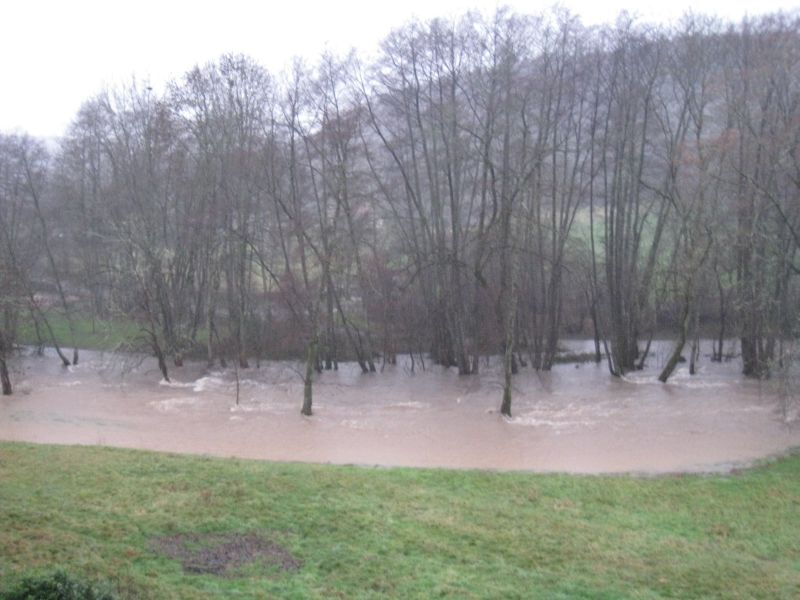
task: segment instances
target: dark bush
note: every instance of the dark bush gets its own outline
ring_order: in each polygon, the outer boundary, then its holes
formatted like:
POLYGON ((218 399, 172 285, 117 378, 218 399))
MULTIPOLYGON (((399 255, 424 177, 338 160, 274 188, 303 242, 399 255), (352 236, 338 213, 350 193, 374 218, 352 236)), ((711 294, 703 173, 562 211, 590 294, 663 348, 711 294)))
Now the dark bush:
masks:
POLYGON ((118 600, 118 596, 106 586, 94 584, 77 579, 61 571, 57 571, 47 575, 27 577, 9 591, 0 592, 0 600, 118 600))

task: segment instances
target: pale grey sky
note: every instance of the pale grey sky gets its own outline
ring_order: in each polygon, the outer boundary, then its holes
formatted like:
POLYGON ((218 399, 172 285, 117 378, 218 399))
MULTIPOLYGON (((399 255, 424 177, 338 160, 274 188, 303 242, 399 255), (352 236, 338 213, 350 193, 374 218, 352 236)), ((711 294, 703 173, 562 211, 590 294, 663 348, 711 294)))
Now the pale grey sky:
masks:
MULTIPOLYGON (((133 75, 158 87, 170 78, 178 77, 195 64, 207 62, 226 52, 247 53, 274 72, 279 70, 297 55, 312 60, 325 49, 343 53, 352 47, 369 54, 390 30, 411 19, 459 15, 472 8, 490 12, 498 5, 508 5, 520 12, 539 12, 553 2, 476 0, 404 0, 383 3, 375 0, 333 0, 329 1, 293 0, 268 1, 242 0, 60 0, 4 0, 0 14, 0 131, 24 131, 40 137, 61 136, 83 101, 104 88, 128 81, 133 75)), ((793 0, 692 0, 657 3, 638 0, 564 0, 559 3, 581 16, 586 25, 612 21, 623 8, 651 22, 676 20, 687 8, 732 19, 796 6, 793 0)))

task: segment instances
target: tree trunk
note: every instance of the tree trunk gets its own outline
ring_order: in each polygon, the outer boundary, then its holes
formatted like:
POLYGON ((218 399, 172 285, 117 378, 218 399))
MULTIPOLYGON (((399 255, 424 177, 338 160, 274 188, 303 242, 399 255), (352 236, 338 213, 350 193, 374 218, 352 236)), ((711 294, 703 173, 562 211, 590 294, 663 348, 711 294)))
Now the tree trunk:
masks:
POLYGON ((151 344, 154 354, 157 359, 159 369, 163 377, 166 382, 170 382, 167 365, 163 351, 154 334, 151 333, 151 344))
POLYGON ((717 281, 719 297, 719 322, 718 343, 712 350, 712 360, 716 362, 722 362, 723 358, 724 341, 726 330, 726 318, 727 314, 724 291, 719 274, 717 277, 717 281))
POLYGON ((687 297, 684 302, 681 318, 679 337, 673 352, 664 368, 658 378, 662 383, 666 383, 669 377, 671 376, 680 360, 683 349, 686 341, 687 335, 691 300, 687 297))
POLYGON ((326 300, 327 329, 324 349, 325 355, 324 360, 325 366, 325 370, 333 370, 334 358, 336 354, 335 323, 334 310, 334 301, 332 287, 332 280, 329 273, 327 274, 326 300))
POLYGON ((748 377, 761 378, 766 378, 769 374, 769 368, 763 350, 763 342, 761 338, 756 336, 746 335, 741 337, 741 346, 743 365, 743 374, 748 377))
POLYGON ((593 328, 593 337, 595 353, 595 363, 600 363, 602 359, 601 343, 600 338, 600 334, 597 313, 596 299, 592 298, 590 304, 590 312, 593 328))
POLYGON ((1 329, 0 331, 0 383, 2 386, 2 395, 12 395, 12 387, 6 360, 6 339, 1 329))
POLYGON ((502 402, 500 411, 502 415, 510 418, 512 416, 511 412, 512 390, 513 340, 507 339, 506 348, 504 354, 504 382, 502 402))
MULTIPOLYGON (((46 318, 37 307, 37 311, 38 311, 44 323, 57 354, 61 360, 64 367, 70 366, 70 361, 64 354, 59 345, 57 341, 51 326, 46 318)), ((31 296, 31 302, 33 299, 31 296)))
POLYGON ((314 369, 317 361, 317 346, 318 342, 316 336, 309 341, 307 352, 307 356, 304 383, 304 398, 301 410, 301 414, 305 416, 312 416, 313 384, 314 369))
POLYGON ((30 315, 33 322, 37 341, 36 352, 36 356, 43 356, 44 352, 44 346, 45 344, 38 319, 34 311, 30 309, 30 315))
POLYGON ((6 361, 4 357, 0 357, 0 382, 2 385, 2 395, 12 395, 12 387, 6 361))
MULTIPOLYGON (((504 274, 507 279, 503 284, 504 291, 500 301, 505 305, 504 326, 505 331, 504 356, 504 377, 503 396, 501 406, 501 415, 511 418, 512 382, 512 376, 516 371, 516 362, 514 352, 516 316, 516 295, 515 276, 513 263, 508 265, 504 274)), ((510 253, 506 252, 506 258, 510 253)))
POLYGON ((159 369, 163 377, 166 382, 170 382, 167 365, 163 353, 160 348, 156 350, 156 355, 158 362, 159 369))
POLYGON ((637 370, 643 370, 645 365, 646 360, 649 353, 653 338, 654 332, 655 331, 651 331, 644 351, 643 352, 640 357, 639 363, 637 365, 637 370))
POLYGON ((689 369, 690 375, 696 375, 696 366, 699 359, 700 350, 699 329, 699 310, 694 310, 693 331, 691 351, 690 364, 689 369))
MULTIPOLYGON (((61 303, 67 321, 73 348, 73 357, 72 364, 78 365, 79 354, 76 342, 75 330, 71 312, 62 284, 60 275, 56 265, 55 259, 49 244, 49 232, 40 206, 39 195, 36 190, 28 161, 26 156, 24 163, 26 173, 36 214, 42 230, 42 243, 54 278, 61 303)), ((57 351, 65 367, 71 365, 53 339, 57 351)))

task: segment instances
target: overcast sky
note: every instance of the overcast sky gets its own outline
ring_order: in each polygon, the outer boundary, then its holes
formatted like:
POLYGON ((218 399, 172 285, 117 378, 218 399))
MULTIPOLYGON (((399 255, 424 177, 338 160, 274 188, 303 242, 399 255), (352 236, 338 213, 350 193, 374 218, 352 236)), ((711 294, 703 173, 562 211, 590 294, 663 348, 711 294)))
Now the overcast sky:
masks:
MULTIPOLYGON (((127 0, 2 0, 0 31, 0 131, 25 131, 37 136, 50 137, 62 135, 83 101, 104 88, 129 81, 132 76, 148 80, 158 88, 167 80, 181 75, 195 64, 208 62, 227 52, 248 54, 273 71, 278 71, 297 55, 313 60, 324 49, 342 53, 353 47, 365 54, 373 52, 382 38, 392 29, 416 17, 457 16, 473 8, 489 12, 499 5, 508 5, 520 12, 537 12, 553 3, 516 0, 501 2, 489 0, 347 0, 316 1, 302 0, 257 1, 253 0, 127 0)), ((687 8, 736 20, 745 15, 795 7, 797 0, 703 0, 662 2, 633 0, 565 0, 560 3, 580 15, 586 25, 612 21, 623 8, 649 21, 674 21, 687 8)))

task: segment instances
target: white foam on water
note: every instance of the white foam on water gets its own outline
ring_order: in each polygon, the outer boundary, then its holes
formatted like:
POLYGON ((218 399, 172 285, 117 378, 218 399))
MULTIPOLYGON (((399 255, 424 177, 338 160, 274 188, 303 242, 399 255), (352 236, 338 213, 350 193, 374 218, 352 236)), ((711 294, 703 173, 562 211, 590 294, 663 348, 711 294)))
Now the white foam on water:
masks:
POLYGON ((199 398, 189 397, 183 398, 169 398, 167 399, 150 401, 148 404, 160 412, 178 412, 181 408, 196 405, 202 401, 199 398))
POLYGON ((730 411, 747 413, 770 412, 774 410, 774 406, 756 405, 751 405, 743 407, 734 409, 725 409, 730 411))
POLYGON ((238 413, 265 412, 268 407, 262 404, 244 404, 240 403, 230 407, 229 411, 233 413, 238 413))
POLYGON ((667 384, 692 389, 706 389, 727 388, 731 387, 731 384, 727 382, 699 381, 676 381, 668 380, 667 384))
POLYGON ((660 384, 656 376, 652 376, 634 375, 629 374, 623 375, 619 378, 622 382, 638 385, 643 385, 660 384))
POLYGON ((367 424, 361 421, 354 419, 345 419, 340 422, 340 425, 351 429, 362 430, 366 430, 371 428, 367 424))
POLYGON ((530 427, 545 427, 556 430, 572 428, 592 427, 596 422, 589 420, 564 420, 550 419, 541 417, 538 410, 533 413, 528 413, 505 419, 508 423, 515 425, 530 427))
POLYGON ((388 404, 386 408, 403 408, 416 409, 429 408, 430 404, 416 401, 402 401, 404 402, 399 402, 388 404))
POLYGON ((210 391, 215 389, 226 388, 230 385, 225 380, 220 377, 212 375, 202 377, 195 381, 192 387, 194 392, 210 391))
MULTIPOLYGON (((250 398, 247 400, 233 405, 229 407, 229 412, 236 414, 241 413, 262 413, 281 414, 285 413, 288 407, 284 404, 274 402, 257 398, 250 398)), ((294 410, 294 404, 290 407, 294 410)))
POLYGON ((194 382, 188 382, 168 381, 164 379, 159 380, 159 385, 167 387, 176 388, 191 388, 195 386, 194 382))

